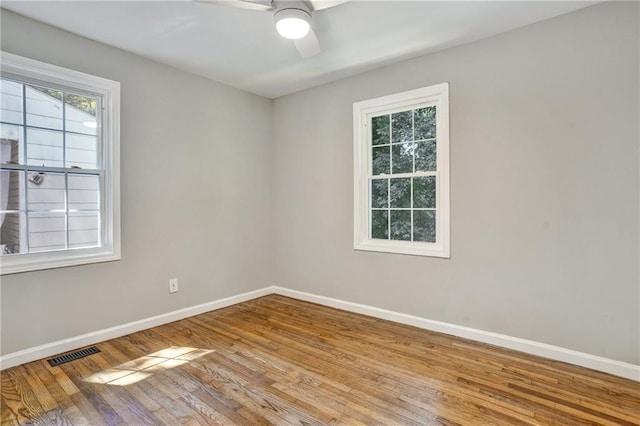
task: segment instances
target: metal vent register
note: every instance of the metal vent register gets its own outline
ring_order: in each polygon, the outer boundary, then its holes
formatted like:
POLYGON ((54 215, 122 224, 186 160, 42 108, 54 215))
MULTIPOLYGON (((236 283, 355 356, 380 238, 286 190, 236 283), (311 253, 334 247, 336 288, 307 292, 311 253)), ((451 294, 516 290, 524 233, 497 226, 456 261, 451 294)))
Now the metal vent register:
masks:
POLYGON ((99 353, 100 351, 97 347, 94 346, 86 348, 80 350, 68 353, 49 359, 48 361, 51 366, 56 366, 79 359, 93 354, 99 353))

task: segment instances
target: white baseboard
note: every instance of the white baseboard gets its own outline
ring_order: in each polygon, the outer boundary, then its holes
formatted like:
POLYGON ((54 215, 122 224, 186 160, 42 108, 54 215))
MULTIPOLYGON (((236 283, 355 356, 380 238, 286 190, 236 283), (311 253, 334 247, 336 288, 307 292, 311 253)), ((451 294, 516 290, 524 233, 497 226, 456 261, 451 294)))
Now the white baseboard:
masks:
POLYGON ((0 370, 51 356, 178 320, 271 294, 277 294, 318 304, 421 328, 491 344, 535 355, 584 367, 640 382, 640 366, 551 345, 505 335, 423 318, 370 306, 275 286, 265 288, 175 311, 110 328, 11 353, 0 357, 0 370))
POLYGON ((51 356, 133 333, 217 309, 226 307, 273 293, 271 286, 261 289, 190 307, 105 329, 22 350, 0 357, 0 370, 51 356))
POLYGON ((494 345, 580 366, 640 382, 640 366, 593 355, 552 345, 448 323, 428 319, 378 308, 370 306, 312 294, 275 286, 271 289, 276 294, 370 316, 433 331, 456 336, 494 345))

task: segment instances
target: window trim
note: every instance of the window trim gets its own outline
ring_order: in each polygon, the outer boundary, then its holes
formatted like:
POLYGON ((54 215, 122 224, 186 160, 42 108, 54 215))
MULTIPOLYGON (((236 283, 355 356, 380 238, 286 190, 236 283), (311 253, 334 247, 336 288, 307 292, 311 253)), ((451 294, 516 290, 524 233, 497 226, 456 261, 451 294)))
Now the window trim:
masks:
POLYGON ((358 102, 353 104, 354 146, 354 250, 361 250, 446 258, 450 258, 450 198, 449 143, 449 86, 447 82, 426 87, 358 102), (432 105, 437 107, 436 123, 437 133, 437 164, 436 168, 437 178, 436 197, 437 201, 436 216, 436 229, 437 241, 433 243, 406 241, 373 239, 369 238, 370 217, 369 182, 371 175, 371 117, 386 113, 390 113, 432 105))
POLYGON ((0 55, 0 69, 2 75, 17 77, 23 80, 33 80, 96 94, 102 96, 102 108, 99 121, 102 133, 101 142, 102 169, 104 174, 101 189, 101 225, 102 229, 101 236, 102 245, 98 247, 69 249, 44 252, 17 254, 9 256, 0 256, 0 275, 5 275, 24 272, 117 260, 121 258, 120 190, 120 83, 88 74, 49 64, 2 51, 0 55))

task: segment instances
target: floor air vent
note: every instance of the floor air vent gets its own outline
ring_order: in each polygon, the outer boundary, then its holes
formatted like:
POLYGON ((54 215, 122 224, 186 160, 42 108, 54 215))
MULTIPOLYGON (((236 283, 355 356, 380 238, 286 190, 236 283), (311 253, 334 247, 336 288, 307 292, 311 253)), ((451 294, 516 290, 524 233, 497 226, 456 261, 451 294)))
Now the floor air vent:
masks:
POLYGON ((93 354, 99 353, 100 351, 97 347, 93 346, 88 348, 82 349, 77 351, 64 354, 54 358, 49 359, 48 361, 51 366, 56 366, 79 359, 93 354))

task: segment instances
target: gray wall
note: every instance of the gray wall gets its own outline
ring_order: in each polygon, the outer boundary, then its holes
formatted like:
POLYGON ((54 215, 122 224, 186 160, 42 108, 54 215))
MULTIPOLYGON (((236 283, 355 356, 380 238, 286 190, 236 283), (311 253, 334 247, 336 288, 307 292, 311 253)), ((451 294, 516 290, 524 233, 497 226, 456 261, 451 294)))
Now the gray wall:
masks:
POLYGON ((274 105, 274 195, 277 244, 276 283, 281 286, 569 348, 636 364, 640 363, 639 260, 639 132, 638 3, 613 3, 599 5, 475 43, 412 60, 275 100, 274 105), (352 247, 353 213, 352 102, 448 81, 450 85, 451 163, 451 260, 354 251, 352 247))
POLYGON ((272 273, 271 242, 271 101, 123 52, 2 10, 1 24, 2 50, 104 77, 121 82, 121 186, 122 261, 4 276, 1 280, 1 341, 4 354, 260 288, 271 282, 272 273), (174 295, 168 295, 169 277, 179 277, 180 291, 174 295))

